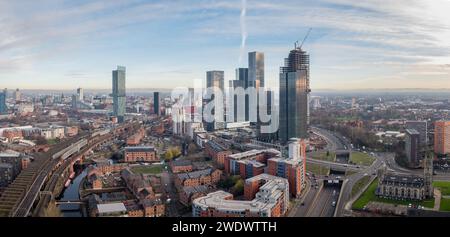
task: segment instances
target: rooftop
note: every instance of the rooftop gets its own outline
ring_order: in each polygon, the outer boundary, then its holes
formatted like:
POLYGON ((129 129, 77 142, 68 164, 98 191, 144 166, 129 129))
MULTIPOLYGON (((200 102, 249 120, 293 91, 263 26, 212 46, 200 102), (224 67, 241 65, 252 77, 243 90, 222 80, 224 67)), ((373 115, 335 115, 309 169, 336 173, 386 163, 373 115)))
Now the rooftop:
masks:
POLYGON ((105 204, 97 204, 97 208, 99 213, 105 213, 122 212, 126 212, 127 210, 124 204, 122 203, 109 203, 105 204))
POLYGON ((154 147, 150 146, 143 146, 139 147, 126 147, 125 150, 127 152, 151 152, 155 151, 154 147))
POLYGON ((256 156, 262 154, 267 153, 271 153, 275 156, 280 154, 280 152, 274 149, 268 149, 260 150, 254 149, 252 150, 251 150, 239 153, 229 155, 230 158, 237 160, 243 159, 256 156))

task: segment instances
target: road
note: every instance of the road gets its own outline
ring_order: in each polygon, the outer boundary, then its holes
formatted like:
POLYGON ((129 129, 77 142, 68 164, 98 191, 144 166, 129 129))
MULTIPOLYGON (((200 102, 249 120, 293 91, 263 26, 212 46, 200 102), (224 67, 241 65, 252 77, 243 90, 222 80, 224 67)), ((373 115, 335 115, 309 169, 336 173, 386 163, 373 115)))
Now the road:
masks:
POLYGON ((165 192, 167 196, 167 198, 170 198, 170 202, 166 205, 166 216, 173 217, 177 217, 179 216, 178 197, 177 192, 174 186, 174 182, 172 177, 170 173, 166 170, 161 174, 161 181, 164 186, 165 192))
POLYGON ((306 214, 307 217, 333 217, 335 210, 335 206, 333 206, 333 202, 335 202, 336 203, 339 197, 339 193, 340 189, 339 187, 328 187, 324 186, 316 196, 316 197, 313 203, 310 207, 306 214))

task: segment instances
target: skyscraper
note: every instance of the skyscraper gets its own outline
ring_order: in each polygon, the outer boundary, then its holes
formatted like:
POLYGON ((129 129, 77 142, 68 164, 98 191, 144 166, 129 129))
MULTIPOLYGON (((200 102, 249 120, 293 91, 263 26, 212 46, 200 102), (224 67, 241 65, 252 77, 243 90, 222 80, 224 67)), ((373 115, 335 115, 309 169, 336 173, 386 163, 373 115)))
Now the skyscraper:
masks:
POLYGON ((80 101, 84 101, 84 92, 83 88, 78 88, 77 91, 78 98, 80 101))
POLYGON ((153 106, 154 112, 156 115, 160 115, 160 99, 159 92, 154 92, 154 97, 153 106))
MULTIPOLYGON (((248 111, 249 104, 248 95, 244 95, 244 100, 245 102, 242 107, 241 101, 239 101, 238 95, 233 95, 233 106, 234 118, 234 122, 239 122, 248 121, 249 114, 248 111), (238 110, 238 107, 244 109, 242 110, 238 110)), ((230 84, 229 86, 235 90, 238 88, 242 88, 244 91, 248 86, 248 68, 237 68, 236 71, 236 79, 229 82, 230 84)))
POLYGON ((421 146, 425 146, 428 144, 428 140, 427 133, 428 133, 427 128, 427 121, 406 121, 406 129, 413 129, 420 133, 420 144, 421 146))
POLYGON ((206 86, 208 88, 213 88, 214 92, 210 100, 205 100, 204 105, 208 103, 212 100, 214 100, 214 108, 212 112, 215 118, 215 121, 211 123, 206 122, 206 126, 207 131, 211 131, 224 128, 224 122, 217 121, 219 118, 223 121, 224 119, 224 101, 225 97, 222 101, 215 99, 215 93, 222 93, 223 97, 224 97, 224 71, 207 71, 206 86))
POLYGON ((112 73, 112 86, 113 108, 113 115, 117 117, 119 123, 123 122, 126 108, 126 89, 125 85, 126 75, 126 68, 122 66, 117 66, 117 70, 113 70, 112 73))
POLYGON ((5 92, 1 92, 0 95, 0 114, 3 114, 7 112, 6 100, 6 96, 5 92))
POLYGON ((292 138, 308 138, 309 108, 309 96, 310 92, 309 73, 309 55, 300 48, 296 48, 290 51, 289 57, 285 59, 285 66, 280 68, 280 75, 279 112, 280 110, 279 119, 279 138, 280 142, 285 143, 292 138))
POLYGON ((439 121, 435 122, 435 129, 434 146, 434 152, 441 155, 450 154, 450 121, 439 121))
POLYGON ((18 87, 14 93, 14 100, 16 101, 20 101, 21 99, 21 93, 18 87))
POLYGON ((411 167, 415 167, 418 165, 419 161, 420 141, 420 136, 421 134, 417 131, 413 129, 408 129, 406 130, 405 143, 405 151, 409 166, 411 167))
POLYGON ((247 86, 252 86, 257 88, 261 87, 264 87, 265 83, 264 76, 264 53, 260 52, 250 52, 248 55, 248 75, 249 85, 247 86))

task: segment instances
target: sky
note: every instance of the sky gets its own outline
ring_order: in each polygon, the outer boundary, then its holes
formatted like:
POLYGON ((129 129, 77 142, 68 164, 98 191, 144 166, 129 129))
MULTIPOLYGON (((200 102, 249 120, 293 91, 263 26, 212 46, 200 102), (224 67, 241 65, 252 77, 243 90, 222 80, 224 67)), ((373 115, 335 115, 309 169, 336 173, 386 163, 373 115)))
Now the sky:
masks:
POLYGON ((266 86, 278 87, 279 70, 296 40, 302 40, 309 28, 313 28, 303 47, 311 56, 311 86, 313 91, 319 89, 450 88, 450 0, 400 0, 392 1, 370 0, 155 0, 80 0, 76 1, 64 0, 16 1, 0 0, 0 87, 30 89, 73 89, 79 87, 90 89, 111 89, 111 72, 118 65, 127 66, 127 88, 171 88, 181 86, 192 86, 195 78, 205 80, 207 70, 225 70, 225 80, 234 80, 236 67, 247 67, 247 52, 260 51, 265 53, 265 74, 266 86))

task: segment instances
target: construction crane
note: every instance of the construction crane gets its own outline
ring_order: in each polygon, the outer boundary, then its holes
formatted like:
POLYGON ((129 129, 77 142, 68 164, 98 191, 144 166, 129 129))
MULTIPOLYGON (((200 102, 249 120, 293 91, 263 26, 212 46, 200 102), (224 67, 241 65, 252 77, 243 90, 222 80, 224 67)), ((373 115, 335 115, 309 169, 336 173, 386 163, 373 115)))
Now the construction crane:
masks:
POLYGON ((308 37, 311 31, 312 31, 312 27, 311 29, 310 27, 307 33, 301 43, 299 47, 297 47, 297 46, 299 42, 299 41, 298 39, 295 43, 295 49, 299 48, 300 49, 301 49, 304 43, 308 37))

